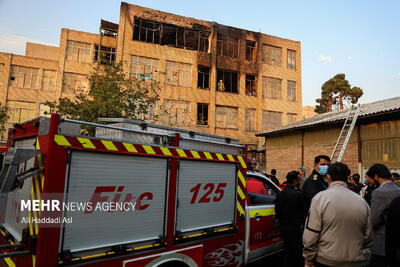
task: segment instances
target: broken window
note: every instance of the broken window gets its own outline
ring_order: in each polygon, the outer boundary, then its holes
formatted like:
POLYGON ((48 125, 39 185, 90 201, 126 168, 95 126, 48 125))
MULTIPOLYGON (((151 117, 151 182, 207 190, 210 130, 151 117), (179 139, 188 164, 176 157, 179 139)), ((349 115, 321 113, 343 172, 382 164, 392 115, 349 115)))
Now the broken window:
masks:
POLYGON ((245 127, 246 131, 256 131, 256 109, 248 108, 246 108, 245 113, 245 127))
POLYGON ((192 87, 192 81, 191 64, 175 62, 171 61, 166 61, 166 84, 185 87, 192 87))
POLYGON ((218 34, 217 39, 217 55, 231 57, 235 58, 239 58, 239 40, 238 38, 234 38, 226 35, 220 34, 218 34))
POLYGON ((145 57, 136 56, 132 55, 131 57, 130 64, 130 74, 129 72, 130 78, 144 79, 147 80, 153 79, 151 80, 158 80, 158 74, 159 60, 145 57))
POLYGON ((116 49, 112 47, 100 46, 100 51, 99 49, 99 45, 95 45, 94 61, 95 63, 99 61, 101 59, 100 56, 102 55, 104 56, 103 60, 104 61, 99 63, 103 64, 109 64, 113 62, 115 62, 115 51, 116 49))
POLYGON ((238 127, 238 108, 234 107, 216 106, 216 127, 220 128, 231 129, 237 129, 238 127))
POLYGON ((287 100, 290 101, 294 101, 292 102, 296 101, 296 82, 294 81, 287 81, 287 100))
POLYGON ((101 33, 100 34, 104 36, 115 37, 117 37, 117 31, 116 31, 109 29, 101 29, 101 33))
POLYGON ((55 91, 56 89, 56 71, 50 70, 43 70, 42 83, 42 87, 41 85, 42 90, 47 91, 55 91))
POLYGON ((282 99, 282 80, 280 79, 275 78, 271 77, 264 77, 263 76, 262 87, 263 98, 278 99, 282 99))
POLYGON ((256 96, 256 80, 254 75, 252 75, 246 74, 246 95, 255 96, 256 96))
POLYGON ((197 104, 197 125, 203 125, 207 126, 208 124, 208 104, 198 103, 197 104))
POLYGON ((263 111, 262 118, 262 127, 263 131, 268 131, 279 127, 282 126, 282 112, 270 111, 263 111))
POLYGON ((136 17, 134 19, 134 27, 133 40, 146 42, 156 44, 167 45, 175 47, 205 52, 208 52, 209 42, 209 32, 201 32, 197 30, 185 28, 174 25, 162 23, 146 20, 136 17))
POLYGON ((133 40, 146 42, 155 44, 159 44, 160 42, 161 30, 161 23, 159 23, 152 21, 145 20, 137 17, 134 17, 134 27, 133 40))
POLYGON ((36 89, 38 88, 38 77, 39 69, 35 68, 25 67, 13 65, 11 65, 10 84, 10 86, 15 87, 25 88, 36 89))
POLYGON ((209 67, 202 66, 198 66, 198 83, 197 87, 200 88, 205 89, 209 89, 209 67))
POLYGON ((79 62, 92 63, 91 51, 91 44, 82 42, 67 40, 67 44, 66 51, 65 59, 67 60, 79 62))
POLYGON ((295 70, 296 66, 296 61, 295 56, 296 58, 296 51, 293 50, 289 50, 288 48, 287 53, 287 67, 288 69, 292 69, 295 70))
POLYGON ((217 70, 217 87, 216 87, 218 91, 221 91, 233 93, 238 93, 238 73, 233 71, 227 70, 217 70))
POLYGON ((64 73, 63 77, 62 92, 65 93, 74 94, 78 94, 83 93, 89 89, 87 77, 86 75, 73 73, 64 73))
POLYGON ((161 115, 161 119, 164 124, 174 126, 189 126, 190 118, 190 102, 186 101, 165 99, 164 102, 164 109, 161 115))
POLYGON ((246 60, 254 62, 256 57, 255 49, 256 43, 254 41, 246 40, 246 60))
POLYGON ((102 19, 101 18, 100 34, 105 36, 116 37, 118 31, 119 25, 102 19))
POLYGON ((263 63, 270 65, 277 66, 281 66, 281 50, 283 50, 279 47, 272 46, 268 45, 263 45, 263 63))
POLYGON ((287 113, 287 124, 291 124, 297 121, 297 114, 293 113, 287 113))
POLYGON ((172 25, 163 25, 163 31, 161 43, 162 45, 166 45, 177 46, 177 27, 172 25))
POLYGON ((36 104, 35 103, 16 101, 7 101, 6 105, 7 107, 7 112, 9 117, 8 122, 17 123, 19 123, 31 120, 37 116, 35 108, 36 104))
POLYGON ((207 32, 200 32, 199 49, 199 51, 204 52, 208 52, 209 46, 209 33, 207 32))
POLYGON ((185 48, 192 50, 198 50, 199 44, 199 32, 197 31, 190 30, 186 30, 185 33, 185 48))

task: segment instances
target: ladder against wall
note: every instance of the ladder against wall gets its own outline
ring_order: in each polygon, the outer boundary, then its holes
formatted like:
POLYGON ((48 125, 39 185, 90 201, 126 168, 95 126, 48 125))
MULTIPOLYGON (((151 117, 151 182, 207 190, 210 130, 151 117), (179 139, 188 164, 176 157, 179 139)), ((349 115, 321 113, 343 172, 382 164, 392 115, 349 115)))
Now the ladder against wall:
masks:
POLYGON ((331 161, 334 162, 340 162, 346 149, 348 143, 360 112, 360 105, 356 105, 358 106, 352 106, 348 112, 345 120, 344 124, 340 133, 334 149, 331 156, 331 161))

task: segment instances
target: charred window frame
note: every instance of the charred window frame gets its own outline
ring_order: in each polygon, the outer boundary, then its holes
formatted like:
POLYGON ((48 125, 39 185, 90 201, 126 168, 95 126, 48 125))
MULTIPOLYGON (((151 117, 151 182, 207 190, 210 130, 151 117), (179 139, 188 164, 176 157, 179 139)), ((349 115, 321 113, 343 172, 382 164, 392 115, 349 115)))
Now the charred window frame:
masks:
POLYGON ((210 33, 208 32, 200 31, 199 36, 200 34, 199 43, 199 51, 201 52, 205 52, 207 53, 209 49, 209 37, 210 33))
POLYGON ((198 80, 197 87, 203 89, 209 89, 209 78, 210 68, 205 66, 198 66, 198 80))
POLYGON ((216 87, 218 91, 225 92, 234 93, 238 94, 238 73, 233 71, 227 70, 217 70, 217 85, 216 87))
POLYGON ((115 62, 115 55, 116 49, 112 47, 110 47, 95 45, 94 60, 95 63, 100 62, 98 63, 105 64, 109 64, 113 62, 115 62), (101 61, 101 54, 105 55, 103 61, 101 61), (100 47, 100 51, 99 49, 100 47))
POLYGON ((134 25, 133 40, 156 44, 167 45, 175 47, 204 52, 208 52, 209 46, 209 32, 190 29, 185 28, 170 24, 161 23, 147 20, 136 17, 134 17, 134 25))
POLYGON ((134 27, 133 40, 146 42, 148 43, 159 44, 160 42, 162 24, 152 21, 146 20, 136 17, 134 17, 134 27))
POLYGON ((289 50, 288 48, 287 53, 287 67, 288 69, 292 69, 295 70, 296 68, 296 51, 292 50, 289 50))
POLYGON ((203 103, 197 103, 197 125, 204 126, 208 126, 208 106, 210 105, 203 103))
POLYGON ((102 28, 100 34, 104 36, 107 36, 115 38, 117 37, 117 31, 110 29, 106 29, 102 28))
POLYGON ((256 57, 256 43, 254 41, 246 40, 246 60, 249 61, 254 62, 256 57))
POLYGON ((235 58, 239 58, 239 39, 221 34, 218 34, 217 39, 217 55, 221 56, 225 56, 235 58))
POLYGON ((253 75, 246 74, 246 84, 245 82, 246 88, 246 95, 254 96, 258 95, 256 93, 256 77, 253 75))

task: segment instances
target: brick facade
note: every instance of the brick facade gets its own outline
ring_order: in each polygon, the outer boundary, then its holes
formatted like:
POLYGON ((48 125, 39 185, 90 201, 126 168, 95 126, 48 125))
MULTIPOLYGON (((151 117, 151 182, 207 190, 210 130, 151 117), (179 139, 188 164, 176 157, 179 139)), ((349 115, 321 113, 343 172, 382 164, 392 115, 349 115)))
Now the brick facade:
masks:
MULTIPOLYGON (((279 136, 266 137, 266 169, 268 173, 274 168, 278 170, 278 177, 283 181, 285 176, 289 171, 296 170, 299 166, 303 166, 307 168, 307 174, 309 175, 314 167, 314 158, 318 155, 326 155, 330 158, 332 153, 341 129, 339 126, 335 127, 323 127, 315 129, 311 129, 302 133, 298 132, 279 136)), ((353 173, 359 173, 359 147, 357 138, 358 132, 358 128, 354 128, 345 152, 342 159, 342 162, 347 164, 353 173)))

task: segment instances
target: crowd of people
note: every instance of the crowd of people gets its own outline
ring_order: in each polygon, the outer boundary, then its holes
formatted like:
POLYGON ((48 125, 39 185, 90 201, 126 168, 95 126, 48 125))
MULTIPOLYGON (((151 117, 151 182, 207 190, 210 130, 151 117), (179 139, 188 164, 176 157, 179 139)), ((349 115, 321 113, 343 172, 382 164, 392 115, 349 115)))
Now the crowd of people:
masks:
POLYGON ((285 182, 280 185, 276 175, 276 170, 271 171, 272 181, 284 189, 277 196, 275 202, 276 219, 283 237, 284 249, 283 266, 292 267, 302 266, 311 267, 339 266, 344 267, 391 267, 400 266, 400 179, 399 174, 390 172, 386 166, 378 163, 371 166, 365 174, 364 184, 360 183, 360 174, 352 174, 347 165, 341 162, 331 163, 330 158, 324 155, 315 157, 313 170, 308 177, 306 168, 302 167, 288 173, 285 182))

